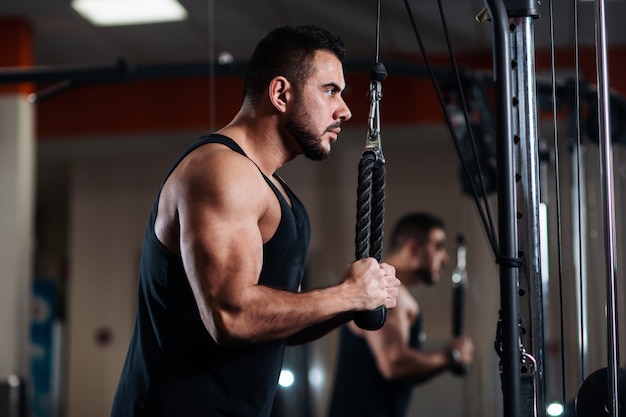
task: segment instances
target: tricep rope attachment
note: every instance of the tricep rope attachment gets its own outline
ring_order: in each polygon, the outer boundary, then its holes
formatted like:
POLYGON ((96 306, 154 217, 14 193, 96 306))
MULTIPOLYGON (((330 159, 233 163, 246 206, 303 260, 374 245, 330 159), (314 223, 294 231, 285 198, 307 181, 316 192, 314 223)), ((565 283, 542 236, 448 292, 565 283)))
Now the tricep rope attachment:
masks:
MULTIPOLYGON (((388 76, 383 63, 377 62, 370 69, 370 111, 368 121, 369 125, 365 148, 360 160, 358 169, 357 212, 355 247, 356 259, 363 259, 369 257, 375 258, 378 262, 382 262, 382 249, 384 218, 385 180, 385 162, 381 147, 379 102, 382 97, 382 81, 388 76)), ((374 310, 355 313, 354 322, 358 327, 368 330, 377 330, 383 326, 386 320, 387 310, 383 305, 374 310)))

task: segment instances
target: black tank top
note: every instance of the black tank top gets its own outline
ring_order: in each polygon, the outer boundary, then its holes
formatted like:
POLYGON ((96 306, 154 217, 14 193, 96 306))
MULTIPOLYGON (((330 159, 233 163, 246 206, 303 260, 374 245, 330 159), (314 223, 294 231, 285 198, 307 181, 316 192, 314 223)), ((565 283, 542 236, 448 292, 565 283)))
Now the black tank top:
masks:
MULTIPOLYGON (((137 314, 134 331, 113 404, 112 417, 195 417, 214 416, 261 417, 270 415, 285 348, 285 341, 281 340, 260 344, 241 346, 221 346, 216 344, 203 325, 180 257, 165 248, 157 238, 154 229, 159 197, 156 198, 150 215, 144 238, 140 268, 137 314)), ((292 202, 292 208, 268 177, 263 176, 281 203, 281 219, 275 234, 263 247, 263 263, 259 284, 294 292, 298 290, 303 275, 310 236, 309 220, 305 208, 285 184, 281 182, 292 202)), ((202 136, 182 154, 168 173, 167 178, 186 155, 206 143, 220 143, 245 156, 243 151, 232 139, 219 135, 202 136)))
MULTIPOLYGON (((409 403, 412 386, 411 381, 400 379, 388 381, 384 379, 378 369, 373 355, 365 339, 354 334, 346 325, 340 329, 340 345, 333 390, 328 417, 404 417, 409 403)), ((421 339, 423 330, 421 313, 410 329, 410 337, 409 344, 412 348, 421 349, 421 339)))

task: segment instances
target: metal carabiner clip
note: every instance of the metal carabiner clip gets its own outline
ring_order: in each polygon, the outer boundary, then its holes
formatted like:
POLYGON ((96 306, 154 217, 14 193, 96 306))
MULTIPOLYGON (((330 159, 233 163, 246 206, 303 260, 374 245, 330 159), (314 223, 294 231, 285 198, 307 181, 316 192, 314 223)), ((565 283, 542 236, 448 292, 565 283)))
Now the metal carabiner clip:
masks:
POLYGON ((371 78, 369 95, 370 101, 370 110, 368 120, 368 130, 365 147, 365 151, 370 151, 374 153, 377 160, 377 165, 384 164, 385 160, 382 151, 382 145, 380 131, 380 112, 379 108, 382 97, 382 81, 386 78, 387 74, 386 68, 381 62, 377 62, 370 68, 369 73, 371 78))

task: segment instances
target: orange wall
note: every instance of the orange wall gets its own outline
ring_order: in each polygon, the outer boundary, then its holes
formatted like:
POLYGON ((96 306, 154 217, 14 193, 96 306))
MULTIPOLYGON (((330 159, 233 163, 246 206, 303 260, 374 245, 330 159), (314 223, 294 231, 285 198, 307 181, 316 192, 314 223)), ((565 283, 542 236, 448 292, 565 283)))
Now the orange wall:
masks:
MULTIPOLYGON (((176 130, 181 129, 209 129, 209 79, 197 77, 141 80, 125 84, 90 85, 76 87, 42 101, 38 106, 37 135, 44 140, 92 135, 176 130)), ((441 123, 443 119, 434 89, 429 79, 395 75, 391 72, 383 84, 383 99, 381 103, 381 119, 383 124, 441 123)), ((227 123, 239 108, 242 92, 242 79, 228 76, 219 78, 215 84, 217 101, 215 112, 217 127, 227 123)), ((348 73, 347 80, 349 88, 346 92, 346 100, 354 115, 351 124, 366 123, 369 102, 366 96, 369 88, 369 75, 359 73, 348 73)), ((626 95, 626 81, 618 72, 626 62, 626 47, 611 48, 609 78, 614 89, 626 95)), ((581 77, 593 83, 595 79, 595 52, 591 47, 580 51, 580 67, 581 77)), ((490 69, 492 61, 491 53, 457 56, 458 65, 466 68, 490 69)), ((557 70, 574 68, 574 51, 556 51, 557 70)), ((550 50, 536 52, 536 68, 538 72, 550 70, 550 50)), ((447 66, 449 61, 446 57, 435 57, 430 59, 435 66, 447 66)))
MULTIPOLYGON (((145 79, 127 83, 109 84, 96 84, 77 86, 37 103, 37 137, 43 140, 100 135, 143 133, 180 130, 208 130, 210 109, 209 92, 211 87, 208 77, 188 77, 181 78, 145 79)), ((429 79, 398 75, 391 72, 383 84, 383 99, 381 103, 381 119, 383 124, 441 123, 443 119, 434 89, 429 79)), ((32 29, 26 20, 19 18, 6 18, 0 25, 0 52, 0 67, 30 67, 32 63, 32 29)), ((228 122, 239 108, 242 92, 242 79, 233 76, 219 77, 215 83, 215 97, 219 98, 215 109, 216 125, 220 126, 228 122)), ((369 76, 364 73, 348 73, 346 99, 353 113, 351 124, 365 124, 368 113, 369 101, 366 95, 369 88, 369 76)), ((626 78, 620 76, 622 69, 626 63, 626 46, 616 46, 609 49, 609 80, 613 89, 626 97, 626 78)), ((491 50, 480 53, 457 54, 457 63, 463 68, 490 70, 492 63, 491 50)), ((592 84, 595 80, 595 49, 591 47, 580 48, 580 76, 592 84)), ((555 60, 557 69, 570 70, 575 67, 574 50, 556 50, 555 60)), ((47 87, 23 83, 18 85, 0 84, 0 93, 28 93, 47 87)), ((550 50, 536 50, 536 72, 548 72, 551 65, 550 50)), ((435 67, 450 67, 449 59, 443 55, 431 55, 430 60, 435 67)), ((422 66, 422 61, 418 56, 400 58, 422 66)))
MULTIPOLYGON (((3 41, 0 44, 0 67, 30 67, 32 64, 32 31, 31 27, 26 20, 18 18, 7 18, 0 21, 0 37, 3 41)), ((30 84, 23 83, 16 85, 0 85, 0 94, 18 92, 26 94, 31 93, 32 87, 30 84)))

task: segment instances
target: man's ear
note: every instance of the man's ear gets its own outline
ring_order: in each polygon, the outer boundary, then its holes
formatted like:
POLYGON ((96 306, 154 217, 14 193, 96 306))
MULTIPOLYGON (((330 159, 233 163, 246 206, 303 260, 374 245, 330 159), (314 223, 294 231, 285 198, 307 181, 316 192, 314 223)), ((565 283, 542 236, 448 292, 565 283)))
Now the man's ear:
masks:
POLYGON ((270 100, 273 105, 278 111, 282 113, 286 112, 287 105, 291 96, 291 84, 286 78, 281 76, 277 76, 271 80, 268 88, 269 90, 268 92, 270 100))
POLYGON ((416 239, 412 238, 411 238, 407 240, 406 244, 411 254, 415 256, 419 256, 422 250, 422 245, 419 244, 416 239))
POLYGON ((407 262, 409 262, 412 268, 416 268, 420 264, 421 252, 421 247, 415 239, 409 238, 404 244, 403 251, 404 251, 407 262))

